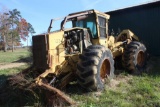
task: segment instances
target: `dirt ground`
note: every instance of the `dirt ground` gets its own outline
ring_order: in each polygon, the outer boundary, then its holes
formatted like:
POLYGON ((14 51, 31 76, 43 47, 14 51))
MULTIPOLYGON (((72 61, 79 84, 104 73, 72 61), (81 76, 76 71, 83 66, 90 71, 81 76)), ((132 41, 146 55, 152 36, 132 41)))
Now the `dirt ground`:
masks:
POLYGON ((27 63, 21 62, 13 62, 15 63, 10 63, 6 64, 0 63, 0 70, 12 68, 17 67, 19 67, 26 64, 27 63))

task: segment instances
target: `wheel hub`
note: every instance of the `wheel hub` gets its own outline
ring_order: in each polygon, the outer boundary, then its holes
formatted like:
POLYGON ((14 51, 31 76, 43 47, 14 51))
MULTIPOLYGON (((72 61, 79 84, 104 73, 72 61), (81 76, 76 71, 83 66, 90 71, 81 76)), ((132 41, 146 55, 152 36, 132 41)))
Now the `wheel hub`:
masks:
POLYGON ((110 63, 108 59, 105 59, 102 64, 101 67, 100 72, 100 76, 103 83, 105 81, 103 80, 107 77, 106 76, 110 74, 110 63))
POLYGON ((137 58, 137 62, 138 66, 142 67, 144 63, 145 57, 144 53, 145 52, 142 51, 138 52, 137 58))

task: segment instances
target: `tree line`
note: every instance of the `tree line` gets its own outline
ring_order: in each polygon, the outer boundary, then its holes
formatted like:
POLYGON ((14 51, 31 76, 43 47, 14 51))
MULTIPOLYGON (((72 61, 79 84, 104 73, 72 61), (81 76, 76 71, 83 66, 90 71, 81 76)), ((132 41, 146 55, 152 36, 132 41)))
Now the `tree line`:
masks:
POLYGON ((26 19, 22 17, 20 11, 16 10, 18 9, 12 9, 14 10, 4 11, 0 11, 0 49, 3 49, 6 53, 7 49, 12 49, 12 53, 14 49, 14 46, 18 46, 22 45, 20 41, 21 40, 27 41, 26 40, 28 39, 29 35, 32 35, 36 32, 35 31, 33 27, 30 23, 26 21, 26 19))

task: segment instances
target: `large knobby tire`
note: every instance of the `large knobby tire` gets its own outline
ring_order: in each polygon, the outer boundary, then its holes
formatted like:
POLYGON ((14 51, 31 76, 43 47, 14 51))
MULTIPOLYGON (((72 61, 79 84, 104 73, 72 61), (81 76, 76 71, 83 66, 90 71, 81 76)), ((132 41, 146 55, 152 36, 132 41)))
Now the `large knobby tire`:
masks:
POLYGON ((77 74, 78 82, 81 86, 90 91, 99 91, 104 89, 105 81, 106 78, 111 79, 113 78, 114 74, 114 62, 113 57, 111 51, 107 48, 103 46, 99 45, 92 45, 83 51, 82 55, 79 56, 80 59, 77 65, 77 74))
POLYGON ((126 70, 127 71, 130 73, 135 74, 141 74, 142 72, 143 71, 144 71, 146 64, 147 58, 147 54, 145 45, 137 41, 133 41, 125 47, 123 56, 122 57, 124 67, 126 70))

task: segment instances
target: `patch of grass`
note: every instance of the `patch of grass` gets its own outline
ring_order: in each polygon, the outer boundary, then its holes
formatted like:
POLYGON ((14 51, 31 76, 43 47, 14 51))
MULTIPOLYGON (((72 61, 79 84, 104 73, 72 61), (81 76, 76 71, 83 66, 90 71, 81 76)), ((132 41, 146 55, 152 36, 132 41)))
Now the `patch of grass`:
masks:
POLYGON ((28 50, 29 49, 16 49, 18 50, 14 50, 14 52, 8 51, 6 52, 0 51, 0 64, 10 63, 21 59, 21 58, 28 57, 30 53, 28 50))
POLYGON ((71 96, 75 101, 79 101, 79 103, 80 107, 106 107, 104 106, 111 107, 115 107, 113 106, 122 107, 159 107, 160 105, 160 77, 157 77, 157 78, 146 75, 140 77, 139 76, 135 76, 126 83, 119 83, 121 84, 117 86, 116 89, 109 89, 102 92, 100 96, 97 96, 97 95, 93 93, 87 94, 78 95, 76 94, 72 94, 71 96))
POLYGON ((7 75, 5 76, 9 75, 12 75, 18 73, 29 66, 25 65, 25 66, 15 67, 17 68, 12 68, 8 69, 0 70, 0 75, 7 75))

